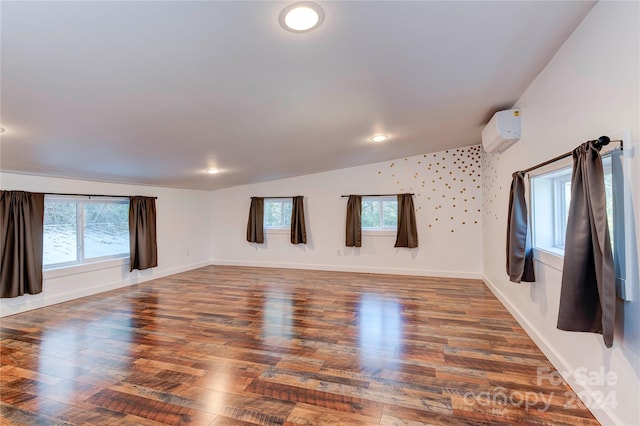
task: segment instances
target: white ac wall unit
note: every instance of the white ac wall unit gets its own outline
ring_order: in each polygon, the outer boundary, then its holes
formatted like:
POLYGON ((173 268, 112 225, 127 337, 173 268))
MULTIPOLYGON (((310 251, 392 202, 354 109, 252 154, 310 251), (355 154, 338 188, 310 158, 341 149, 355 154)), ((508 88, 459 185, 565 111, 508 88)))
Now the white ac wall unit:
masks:
POLYGON ((521 137, 521 118, 519 109, 513 109, 496 112, 482 132, 482 143, 483 147, 486 152, 492 152, 498 150, 500 153, 511 145, 521 137))

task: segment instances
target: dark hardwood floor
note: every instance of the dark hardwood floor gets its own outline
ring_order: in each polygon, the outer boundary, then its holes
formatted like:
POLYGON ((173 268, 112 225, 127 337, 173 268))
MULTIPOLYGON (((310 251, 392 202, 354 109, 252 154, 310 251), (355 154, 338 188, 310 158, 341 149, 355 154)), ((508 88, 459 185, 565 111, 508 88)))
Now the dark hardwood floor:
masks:
POLYGON ((278 269, 210 266, 181 274, 1 319, 0 413, 3 425, 128 425, 185 424, 208 425, 298 425, 541 424, 598 424, 566 384, 548 380, 552 365, 481 281, 278 269))

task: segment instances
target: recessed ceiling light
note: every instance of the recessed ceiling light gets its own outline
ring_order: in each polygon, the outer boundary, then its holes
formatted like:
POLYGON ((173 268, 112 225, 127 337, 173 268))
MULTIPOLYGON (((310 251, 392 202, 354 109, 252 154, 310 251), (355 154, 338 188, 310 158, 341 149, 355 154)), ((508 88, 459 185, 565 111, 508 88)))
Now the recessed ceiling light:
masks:
POLYGON ((207 172, 209 174, 217 174, 221 172, 221 170, 220 169, 210 168, 212 169, 208 169, 207 172))
POLYGON ((386 135, 380 134, 382 135, 376 135, 370 138, 370 141, 375 142, 381 142, 387 139, 389 137, 386 135))
POLYGON ((315 29, 320 26, 324 19, 324 13, 322 8, 317 4, 310 2, 300 2, 291 5, 282 10, 279 17, 279 21, 282 27, 287 30, 293 32, 307 32, 315 29))

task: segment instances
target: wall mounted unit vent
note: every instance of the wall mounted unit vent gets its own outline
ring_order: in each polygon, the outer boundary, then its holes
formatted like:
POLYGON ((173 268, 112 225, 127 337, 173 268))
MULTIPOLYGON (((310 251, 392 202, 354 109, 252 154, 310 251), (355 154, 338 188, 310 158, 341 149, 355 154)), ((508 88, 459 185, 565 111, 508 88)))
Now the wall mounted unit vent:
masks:
POLYGON ((510 110, 500 111, 495 113, 487 125, 482 132, 482 143, 483 147, 486 152, 492 152, 498 150, 500 153, 510 146, 521 137, 521 121, 519 108, 510 110))

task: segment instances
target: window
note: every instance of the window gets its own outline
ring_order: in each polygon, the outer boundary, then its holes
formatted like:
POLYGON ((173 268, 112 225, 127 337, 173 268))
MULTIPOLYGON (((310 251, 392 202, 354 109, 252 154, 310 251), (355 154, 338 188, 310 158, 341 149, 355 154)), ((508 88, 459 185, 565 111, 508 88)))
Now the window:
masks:
MULTIPOLYGON (((532 230, 534 247, 562 256, 564 252, 566 229, 569 207, 571 199, 571 181, 572 167, 570 166, 552 172, 532 177, 531 182, 532 230)), ((614 218, 612 161, 610 156, 604 156, 603 160, 608 222, 612 246, 614 247, 614 235, 613 222, 614 218)))
POLYGON ((128 219, 129 203, 128 199, 105 199, 95 200, 76 198, 47 196, 45 200, 44 222, 43 261, 44 268, 67 266, 108 259, 129 256, 129 228, 128 219))
POLYGON ((397 228, 397 216, 398 210, 397 197, 363 197, 362 202, 362 217, 361 222, 363 230, 372 231, 395 231, 397 228))
POLYGON ((270 199, 266 198, 264 202, 264 229, 290 229, 291 225, 292 205, 292 198, 274 198, 270 199))

